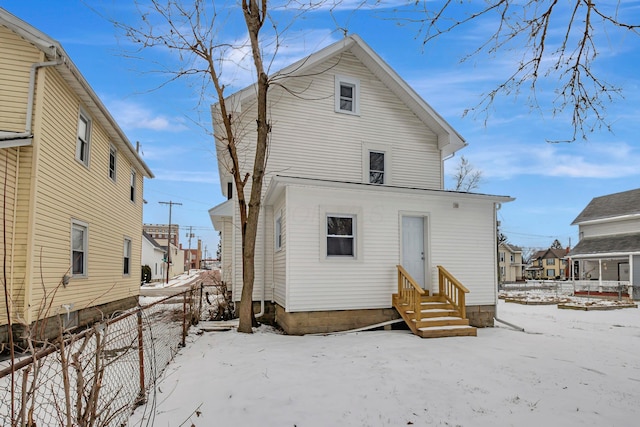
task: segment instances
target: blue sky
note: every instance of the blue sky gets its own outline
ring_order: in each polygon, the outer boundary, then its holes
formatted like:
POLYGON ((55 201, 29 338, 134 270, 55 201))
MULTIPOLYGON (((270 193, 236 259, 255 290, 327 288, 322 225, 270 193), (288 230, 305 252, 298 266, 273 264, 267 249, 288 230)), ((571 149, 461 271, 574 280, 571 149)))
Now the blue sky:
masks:
MULTIPOLYGON (((592 66, 606 81, 623 89, 624 98, 616 98, 606 109, 614 131, 598 130, 573 144, 545 142, 571 137, 570 115, 551 115, 548 101, 554 97, 552 81, 541 80, 537 98, 543 109, 532 109, 527 101, 527 88, 517 97, 499 97, 487 117, 462 114, 480 102, 480 96, 506 77, 519 53, 507 51, 490 58, 486 53, 461 64, 460 59, 474 49, 496 25, 490 20, 481 20, 423 46, 419 24, 389 19, 401 16, 390 1, 387 8, 352 10, 351 5, 359 2, 348 1, 332 11, 324 7, 296 19, 286 33, 271 66, 272 72, 343 37, 341 27, 358 34, 464 137, 469 145, 445 164, 448 177, 463 154, 484 176, 478 192, 516 197, 516 201, 504 205, 498 214, 502 229, 511 243, 525 247, 548 247, 557 237, 563 245, 577 244, 577 227, 569 225, 593 197, 638 188, 640 175, 640 75, 640 37, 596 25, 599 54, 592 66)), ((131 0, 0 0, 0 6, 59 41, 134 144, 140 140, 143 158, 157 177, 145 182, 144 223, 168 223, 168 207, 159 201, 183 203, 173 208, 172 221, 181 225, 181 242, 187 247, 186 228, 192 225, 194 234, 202 239, 210 255, 215 255, 217 237, 206 211, 225 200, 220 192, 208 106, 216 99, 201 95, 201 81, 183 79, 159 87, 167 77, 150 71, 159 69, 152 61, 168 66, 178 59, 170 51, 140 52, 141 61, 130 58, 133 46, 103 15, 133 22, 138 16, 131 0)), ((229 55, 237 65, 227 65, 224 77, 230 93, 251 83, 251 75, 243 50, 229 55)), ((219 18, 227 24, 223 32, 225 40, 241 39, 246 36, 233 11, 218 6, 219 18)), ((618 13, 624 21, 640 23, 640 1, 622 1, 618 13)), ((275 11, 274 17, 283 28, 295 14, 275 11)), ((562 21, 550 33, 562 33, 562 21)))

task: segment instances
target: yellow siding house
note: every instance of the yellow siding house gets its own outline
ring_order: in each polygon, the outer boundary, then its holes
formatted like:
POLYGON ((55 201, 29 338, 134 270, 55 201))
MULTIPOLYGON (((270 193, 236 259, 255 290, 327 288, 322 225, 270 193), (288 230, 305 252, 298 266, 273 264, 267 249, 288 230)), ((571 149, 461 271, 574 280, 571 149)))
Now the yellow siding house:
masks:
POLYGON ((8 294, 8 308, 3 297, 0 306, 0 346, 8 341, 8 324, 12 325, 15 339, 19 342, 32 330, 29 326, 40 320, 49 335, 58 332, 60 323, 64 327, 86 324, 137 303, 140 281, 143 190, 143 177, 152 178, 152 174, 112 117, 58 42, 0 8, 0 243, 1 281, 8 294))

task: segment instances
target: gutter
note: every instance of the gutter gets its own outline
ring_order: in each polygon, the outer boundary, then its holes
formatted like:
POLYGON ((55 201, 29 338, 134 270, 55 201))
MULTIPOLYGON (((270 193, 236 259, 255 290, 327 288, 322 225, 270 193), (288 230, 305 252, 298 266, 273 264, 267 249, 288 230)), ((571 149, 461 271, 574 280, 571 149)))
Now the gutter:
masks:
MULTIPOLYGON (((56 66, 60 65, 64 63, 64 59, 58 59, 56 60, 43 62, 33 63, 30 68, 29 86, 26 117, 25 131, 23 132, 0 133, 0 141, 8 141, 22 139, 29 139, 33 138, 32 126, 33 120, 33 112, 35 93, 35 89, 37 69, 45 67, 56 66)), ((30 145, 30 142, 26 143, 17 145, 30 145)))

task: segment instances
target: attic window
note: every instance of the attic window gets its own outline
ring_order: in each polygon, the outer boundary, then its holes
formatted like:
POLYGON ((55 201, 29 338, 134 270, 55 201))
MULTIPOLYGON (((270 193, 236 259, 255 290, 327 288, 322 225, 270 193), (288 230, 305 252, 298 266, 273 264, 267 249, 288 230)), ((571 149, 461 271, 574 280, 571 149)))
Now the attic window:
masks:
POLYGON ((335 112, 357 115, 360 114, 359 106, 360 102, 359 88, 360 84, 358 79, 335 75, 335 112))

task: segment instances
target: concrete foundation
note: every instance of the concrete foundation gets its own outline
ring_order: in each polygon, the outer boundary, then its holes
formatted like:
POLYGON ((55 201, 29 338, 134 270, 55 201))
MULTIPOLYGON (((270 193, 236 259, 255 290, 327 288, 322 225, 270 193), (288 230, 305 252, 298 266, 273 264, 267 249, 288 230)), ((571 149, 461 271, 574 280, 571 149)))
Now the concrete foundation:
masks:
MULTIPOLYGON (((51 341, 59 336, 61 329, 68 330, 79 327, 81 328, 89 326, 96 322, 102 321, 107 319, 118 312, 127 310, 138 305, 138 296, 132 296, 124 299, 72 312, 68 315, 65 313, 40 320, 29 325, 17 324, 12 325, 14 341, 18 351, 27 348, 27 340, 31 332, 31 339, 36 341, 36 346, 38 342, 51 341)), ((7 348, 9 340, 7 324, 0 327, 0 350, 7 348)))

